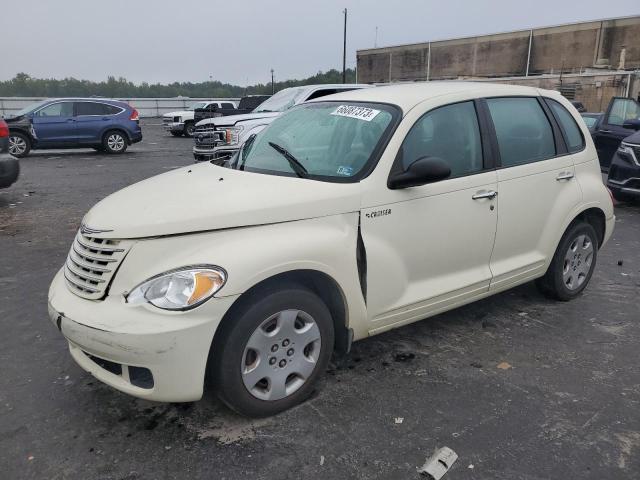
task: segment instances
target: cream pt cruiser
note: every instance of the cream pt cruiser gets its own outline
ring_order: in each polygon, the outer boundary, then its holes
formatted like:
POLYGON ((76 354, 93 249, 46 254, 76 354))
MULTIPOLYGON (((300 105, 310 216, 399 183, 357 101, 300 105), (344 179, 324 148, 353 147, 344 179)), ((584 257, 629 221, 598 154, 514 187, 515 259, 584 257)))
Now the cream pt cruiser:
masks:
POLYGON ((211 384, 226 404, 244 415, 265 417, 291 407, 308 396, 334 351, 347 352, 352 342, 443 312, 532 280, 547 294, 559 300, 571 300, 585 289, 594 271, 598 251, 611 235, 614 223, 612 201, 602 182, 597 154, 587 129, 574 108, 559 93, 524 87, 458 82, 433 82, 356 90, 327 97, 295 107, 248 141, 224 167, 205 163, 178 169, 130 186, 102 200, 87 213, 63 267, 54 278, 49 294, 49 317, 65 337, 74 360, 98 379, 130 395, 157 401, 176 402, 200 400, 205 383, 211 384))

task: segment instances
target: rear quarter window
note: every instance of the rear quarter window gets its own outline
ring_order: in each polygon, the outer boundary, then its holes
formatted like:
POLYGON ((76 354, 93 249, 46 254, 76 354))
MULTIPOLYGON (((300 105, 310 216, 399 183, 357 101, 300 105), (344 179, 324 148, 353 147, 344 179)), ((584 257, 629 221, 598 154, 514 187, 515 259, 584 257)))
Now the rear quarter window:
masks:
POLYGON ((551 109, 559 124, 566 141, 568 150, 571 153, 578 152, 584 148, 585 144, 581 131, 573 117, 560 103, 552 99, 546 98, 545 100, 551 109))

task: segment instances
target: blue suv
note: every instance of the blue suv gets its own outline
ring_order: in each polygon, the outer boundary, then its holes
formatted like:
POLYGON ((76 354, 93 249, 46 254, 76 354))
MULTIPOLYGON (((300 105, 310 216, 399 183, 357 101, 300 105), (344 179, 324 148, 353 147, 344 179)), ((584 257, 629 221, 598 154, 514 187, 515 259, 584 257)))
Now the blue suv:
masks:
POLYGON ((139 115, 137 110, 124 102, 114 100, 93 98, 66 98, 46 100, 26 107, 13 116, 5 119, 10 129, 9 152, 16 157, 25 157, 31 150, 42 149, 90 148, 114 154, 123 153, 129 145, 142 140, 142 133, 139 123, 139 115))

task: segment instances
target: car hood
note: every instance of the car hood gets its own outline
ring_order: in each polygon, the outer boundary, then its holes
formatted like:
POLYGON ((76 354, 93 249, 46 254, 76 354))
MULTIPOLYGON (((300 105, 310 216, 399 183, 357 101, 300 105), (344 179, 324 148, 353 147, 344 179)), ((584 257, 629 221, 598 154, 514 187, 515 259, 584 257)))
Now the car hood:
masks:
POLYGON ((185 116, 193 116, 195 112, 186 110, 184 111, 178 111, 170 112, 163 114, 163 117, 185 116))
POLYGON ((100 231, 100 237, 123 239, 151 237, 268 224, 326 216, 356 211, 360 208, 360 183, 331 183, 293 177, 278 176, 246 172, 216 166, 207 162, 174 170, 129 186, 107 197, 94 206, 84 217, 83 224, 87 228, 100 231))
POLYGON ((252 113, 211 118, 200 121, 197 125, 200 126, 206 125, 223 126, 235 125, 240 122, 245 122, 257 120, 265 118, 271 118, 279 116, 282 112, 266 112, 262 113, 252 113))

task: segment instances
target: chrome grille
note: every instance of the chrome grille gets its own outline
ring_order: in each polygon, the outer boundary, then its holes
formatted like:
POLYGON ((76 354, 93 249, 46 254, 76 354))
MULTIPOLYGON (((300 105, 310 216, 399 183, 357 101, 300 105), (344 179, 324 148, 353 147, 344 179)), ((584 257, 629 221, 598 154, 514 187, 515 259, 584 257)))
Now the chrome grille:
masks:
POLYGON ((79 231, 73 243, 68 255, 64 270, 64 275, 69 289, 74 293, 84 298, 95 300, 101 299, 105 296, 107 288, 116 270, 130 247, 130 243, 122 240, 104 239, 86 235, 79 231))

